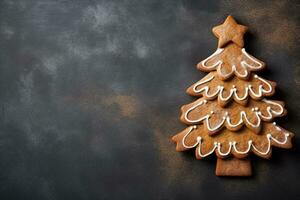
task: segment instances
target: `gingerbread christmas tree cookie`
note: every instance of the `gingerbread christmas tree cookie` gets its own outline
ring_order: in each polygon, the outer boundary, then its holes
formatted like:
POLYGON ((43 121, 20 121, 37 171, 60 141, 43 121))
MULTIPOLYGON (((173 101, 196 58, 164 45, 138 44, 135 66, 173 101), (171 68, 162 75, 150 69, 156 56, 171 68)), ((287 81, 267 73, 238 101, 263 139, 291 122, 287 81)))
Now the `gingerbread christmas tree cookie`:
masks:
POLYGON ((287 148, 292 148, 291 140, 294 134, 278 126, 274 121, 276 117, 283 117, 287 112, 283 102, 266 98, 274 94, 276 83, 265 79, 254 73, 261 70, 265 67, 265 63, 248 54, 245 50, 243 36, 247 30, 247 27, 236 23, 232 16, 228 16, 224 23, 213 28, 213 33, 219 40, 217 50, 209 57, 198 63, 197 68, 202 71, 209 72, 208 75, 188 88, 187 93, 192 96, 198 97, 197 100, 189 104, 182 106, 180 120, 189 127, 171 138, 177 144, 176 151, 185 151, 194 148, 197 159, 201 159, 210 155, 215 154, 217 158, 216 175, 221 176, 250 176, 252 172, 249 158, 249 154, 253 153, 258 156, 264 158, 271 158, 272 147, 287 148))

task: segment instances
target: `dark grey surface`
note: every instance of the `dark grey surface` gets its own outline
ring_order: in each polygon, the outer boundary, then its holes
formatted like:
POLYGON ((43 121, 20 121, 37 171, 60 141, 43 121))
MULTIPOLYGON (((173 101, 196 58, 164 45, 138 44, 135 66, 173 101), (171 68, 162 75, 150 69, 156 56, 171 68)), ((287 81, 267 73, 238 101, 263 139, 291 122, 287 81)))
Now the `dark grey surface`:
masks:
POLYGON ((195 100, 184 93, 185 89, 205 75, 194 68, 197 62, 212 54, 217 45, 217 39, 211 34, 211 28, 224 20, 230 13, 241 23, 249 26, 251 32, 246 37, 247 51, 268 64, 268 70, 260 75, 278 83, 277 93, 273 98, 285 101, 289 112, 287 117, 277 122, 285 128, 296 133, 300 130, 299 117, 300 58, 299 53, 299 1, 179 1, 167 0, 163 1, 137 0, 130 1, 40 0, 0 0, 0 7, 0 187, 0 200, 20 199, 24 200, 133 199, 291 199, 300 198, 300 177, 299 140, 295 139, 295 148, 291 151, 275 149, 271 161, 252 157, 255 176, 250 178, 219 178, 214 175, 216 158, 197 161, 192 153, 177 153, 170 137, 185 128, 178 120, 180 106, 195 100))

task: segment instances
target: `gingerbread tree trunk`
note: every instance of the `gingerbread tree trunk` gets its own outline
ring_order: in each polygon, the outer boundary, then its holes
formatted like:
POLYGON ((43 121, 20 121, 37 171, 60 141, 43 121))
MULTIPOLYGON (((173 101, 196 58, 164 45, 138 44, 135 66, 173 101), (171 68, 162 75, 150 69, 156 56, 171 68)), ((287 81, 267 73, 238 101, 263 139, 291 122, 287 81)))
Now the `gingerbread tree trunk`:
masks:
POLYGON ((217 157, 216 175, 221 176, 248 176, 252 174, 251 166, 248 157, 251 152, 263 158, 270 158, 271 154, 272 146, 283 148, 292 148, 291 139, 294 135, 275 124, 274 118, 286 115, 283 101, 267 100, 266 97, 274 95, 276 83, 271 81, 266 80, 254 73, 263 69, 265 64, 247 53, 244 48, 243 36, 248 27, 237 24, 231 16, 228 16, 224 23, 213 28, 213 33, 219 40, 217 50, 210 56, 197 65, 198 69, 210 73, 187 89, 187 93, 198 98, 195 102, 182 106, 180 120, 189 126, 177 135, 173 136, 172 140, 177 143, 176 151, 184 151, 190 149, 195 148, 196 158, 201 159, 214 153, 217 157))

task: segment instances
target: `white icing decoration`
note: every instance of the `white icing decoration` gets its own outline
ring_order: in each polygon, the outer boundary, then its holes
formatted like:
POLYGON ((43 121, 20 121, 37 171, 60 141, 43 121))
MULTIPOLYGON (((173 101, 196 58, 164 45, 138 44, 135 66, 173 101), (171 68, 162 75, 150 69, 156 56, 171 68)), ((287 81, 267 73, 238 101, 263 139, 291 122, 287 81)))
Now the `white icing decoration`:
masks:
POLYGON ((272 140, 279 144, 283 145, 284 144, 287 142, 287 138, 289 137, 289 133, 285 133, 285 137, 284 141, 280 141, 275 138, 272 137, 270 133, 270 135, 272 140))
POLYGON ((226 74, 223 73, 221 69, 222 67, 223 61, 219 60, 214 64, 210 66, 207 66, 206 63, 209 59, 217 55, 221 54, 224 50, 223 48, 218 48, 212 55, 205 59, 206 60, 201 61, 201 65, 206 68, 209 69, 215 69, 217 68, 218 73, 220 73, 223 77, 227 77, 232 75, 234 73, 238 76, 244 78, 248 76, 248 72, 247 68, 255 70, 259 69, 262 67, 262 63, 258 62, 257 60, 253 58, 246 52, 245 48, 244 48, 241 50, 243 55, 244 55, 253 62, 259 66, 254 66, 249 64, 244 60, 240 62, 240 65, 244 72, 244 74, 242 74, 236 70, 236 66, 234 65, 232 65, 231 72, 226 74))
POLYGON ((270 104, 277 106, 281 107, 280 108, 280 111, 277 112, 273 110, 271 110, 271 112, 277 115, 281 115, 282 114, 284 110, 282 106, 280 104, 270 100, 263 99, 262 101, 263 101, 270 104))
POLYGON ((183 137, 182 141, 182 145, 186 148, 193 148, 197 146, 199 138, 200 140, 201 138, 202 137, 197 137, 197 142, 193 145, 189 146, 185 144, 185 140, 188 135, 195 129, 196 129, 196 126, 192 126, 192 128, 191 126, 187 134, 183 137))
POLYGON ((208 78, 205 80, 199 82, 194 85, 193 90, 196 93, 200 93, 204 91, 204 95, 208 98, 211 98, 216 96, 217 94, 222 101, 228 101, 234 94, 234 98, 239 101, 243 101, 243 100, 247 99, 247 98, 249 94, 249 90, 251 95, 257 98, 261 98, 264 94, 271 93, 272 91, 272 86, 265 80, 261 78, 256 75, 254 75, 254 78, 258 79, 262 82, 267 85, 267 90, 266 88, 265 90, 263 85, 259 85, 258 87, 258 91, 256 94, 255 92, 252 88, 252 86, 251 84, 245 87, 245 91, 244 96, 239 97, 237 93, 237 90, 235 85, 232 85, 232 90, 231 88, 229 94, 227 97, 223 97, 223 95, 224 87, 219 85, 216 90, 213 94, 208 94, 209 90, 210 90, 209 86, 206 86, 198 90, 197 91, 197 87, 210 81, 215 78, 213 74, 212 76, 208 78))
POLYGON ((243 118, 245 119, 246 123, 253 127, 254 128, 256 128, 260 126, 261 120, 256 111, 255 114, 257 118, 257 124, 252 124, 248 119, 245 111, 241 111, 240 114, 240 118, 239 122, 235 123, 237 124, 232 124, 230 120, 230 117, 227 117, 227 125, 230 127, 235 128, 239 126, 244 122, 243 118))
POLYGON ((266 91, 263 87, 263 85, 259 85, 258 92, 259 93, 255 93, 252 89, 252 85, 249 85, 248 88, 253 96, 258 97, 256 98, 260 98, 263 94, 267 93, 271 93, 272 91, 272 86, 265 80, 261 78, 256 75, 254 75, 254 78, 258 79, 264 83, 268 86, 268 88, 266 91))
POLYGON ((210 81, 214 78, 214 75, 212 75, 212 76, 202 81, 200 81, 196 84, 195 85, 193 88, 193 91, 197 93, 201 92, 203 89, 199 90, 196 90, 196 88, 200 85, 201 85, 210 81))
POLYGON ((236 153, 241 154, 246 154, 250 151, 252 144, 252 140, 249 140, 248 143, 248 147, 245 151, 241 151, 237 150, 236 146, 237 142, 234 141, 233 144, 233 148, 236 153))
POLYGON ((275 102, 268 100, 264 99, 261 101, 263 101, 270 104, 277 106, 280 108, 280 111, 277 112, 273 110, 269 105, 267 108, 267 110, 268 116, 264 116, 261 112, 258 112, 258 115, 262 118, 266 120, 268 120, 272 119, 273 115, 272 115, 273 113, 276 117, 277 116, 281 115, 284 111, 283 107, 279 104, 275 102))
POLYGON ((240 101, 241 101, 245 100, 248 96, 248 89, 246 86, 245 91, 245 93, 243 97, 240 97, 238 96, 236 91, 237 91, 235 88, 235 93, 234 94, 236 99, 240 101))
POLYGON ((189 112, 198 106, 199 106, 205 103, 204 101, 200 101, 200 102, 196 104, 189 109, 187 111, 185 114, 184 119, 185 117, 185 120, 191 123, 196 123, 202 121, 202 120, 207 118, 210 116, 208 115, 207 115, 201 118, 196 120, 192 120, 188 119, 187 115, 188 115, 189 112))
POLYGON ((226 117, 223 117, 223 119, 221 123, 216 126, 212 128, 209 123, 208 116, 206 119, 206 125, 207 129, 211 132, 213 132, 219 129, 220 128, 221 128, 224 123, 226 119, 226 117))
POLYGON ((263 155, 267 155, 269 152, 271 148, 271 141, 270 141, 272 136, 269 134, 267 134, 268 146, 266 151, 264 152, 261 151, 256 148, 255 145, 251 144, 253 145, 251 145, 254 150, 259 153, 263 155))
POLYGON ((212 76, 205 80, 199 82, 193 87, 193 91, 196 93, 201 93, 199 92, 205 91, 205 93, 206 97, 210 98, 215 96, 219 93, 221 86, 218 86, 216 91, 215 93, 210 95, 208 94, 209 88, 210 87, 206 86, 202 88, 199 90, 195 89, 200 85, 201 85, 210 81, 214 78, 214 75, 212 75, 212 76))
POLYGON ((198 155, 201 157, 205 157, 213 153, 218 146, 218 142, 217 144, 215 141, 214 146, 211 150, 212 151, 207 152, 209 153, 203 154, 201 152, 201 144, 202 144, 201 140, 202 140, 200 136, 200 138, 198 150, 198 155))
POLYGON ((227 152, 226 153, 222 153, 221 150, 221 143, 218 143, 218 151, 219 155, 224 156, 226 156, 230 154, 232 147, 232 142, 229 142, 229 147, 227 152))
POLYGON ((221 151, 221 143, 215 142, 214 141, 214 146, 208 153, 204 154, 201 153, 202 139, 199 135, 197 138, 197 140, 195 144, 191 145, 186 145, 185 142, 186 137, 195 129, 195 126, 192 126, 182 139, 182 145, 186 148, 188 149, 196 147, 198 144, 198 150, 197 152, 200 157, 205 157, 211 154, 212 154, 216 149, 218 154, 222 156, 226 156, 230 154, 232 150, 236 152, 238 154, 247 154, 250 152, 251 148, 257 152, 262 155, 266 155, 270 152, 271 148, 271 142, 272 140, 278 144, 282 145, 286 144, 290 135, 289 133, 284 133, 284 140, 280 141, 272 136, 271 134, 267 134, 266 136, 268 141, 268 146, 266 151, 260 151, 254 144, 252 140, 249 140, 247 149, 243 151, 237 149, 236 144, 237 146, 237 141, 231 141, 228 143, 229 147, 226 153, 222 152, 221 151))
POLYGON ((213 57, 217 55, 218 55, 223 52, 224 49, 222 48, 218 48, 213 54, 201 62, 202 66, 204 66, 204 67, 209 69, 214 68, 221 66, 223 62, 221 61, 220 60, 213 65, 211 66, 207 66, 206 64, 207 60, 208 60, 213 57))
POLYGON ((223 101, 228 101, 231 97, 235 91, 235 89, 231 89, 230 92, 230 93, 225 99, 222 95, 224 87, 221 87, 221 90, 219 94, 219 98, 223 101))
POLYGON ((258 67, 253 66, 248 64, 246 61, 242 61, 241 64, 242 65, 245 67, 248 67, 252 69, 258 69, 262 67, 262 64, 256 60, 251 57, 246 51, 245 48, 242 48, 242 53, 252 61, 256 63, 257 65, 258 63, 258 67))
POLYGON ((243 61, 241 62, 241 66, 244 70, 244 74, 240 74, 236 69, 236 67, 234 64, 232 67, 232 72, 230 73, 234 73, 233 72, 239 76, 239 77, 243 77, 244 78, 248 76, 248 72, 246 68, 242 63, 243 62, 245 61, 243 61))
POLYGON ((254 107, 254 112, 252 107, 252 109, 257 119, 257 123, 255 124, 251 123, 249 120, 245 111, 241 111, 240 113, 240 117, 239 121, 235 124, 231 123, 231 120, 229 116, 228 117, 228 112, 225 112, 221 122, 214 127, 211 127, 209 120, 210 116, 212 113, 206 115, 198 119, 194 120, 188 119, 188 114, 194 109, 198 106, 199 106, 204 104, 208 102, 205 100, 201 101, 190 108, 186 111, 184 117, 187 122, 192 123, 197 123, 202 121, 205 120, 206 126, 208 130, 208 131, 213 132, 219 129, 223 126, 225 122, 227 122, 226 126, 233 128, 235 128, 243 124, 243 122, 247 125, 249 125, 254 128, 256 128, 260 127, 261 121, 261 119, 266 120, 271 120, 273 116, 277 116, 282 114, 284 111, 283 107, 279 104, 275 102, 269 100, 263 99, 264 102, 278 106, 279 106, 280 110, 279 112, 275 111, 269 106, 267 107, 267 111, 268 115, 266 116, 261 113, 263 112, 258 111, 258 107, 254 107))

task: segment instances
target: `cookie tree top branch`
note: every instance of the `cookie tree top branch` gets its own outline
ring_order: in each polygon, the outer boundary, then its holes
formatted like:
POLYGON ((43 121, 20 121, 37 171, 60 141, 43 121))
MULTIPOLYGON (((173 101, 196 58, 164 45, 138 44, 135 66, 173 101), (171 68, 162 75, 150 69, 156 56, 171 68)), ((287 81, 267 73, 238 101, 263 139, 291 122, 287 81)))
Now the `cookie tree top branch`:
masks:
POLYGON ((287 113, 284 107, 284 103, 280 101, 268 100, 265 98, 274 94, 276 83, 262 78, 252 72, 261 71, 265 67, 265 63, 248 54, 244 48, 244 43, 243 36, 247 30, 246 26, 237 24, 233 17, 228 16, 224 23, 213 28, 214 35, 219 39, 217 50, 209 57, 198 63, 197 68, 202 71, 210 73, 187 89, 187 93, 198 98, 197 100, 189 104, 182 106, 180 120, 190 126, 173 137, 172 140, 177 143, 176 151, 184 151, 195 147, 196 158, 201 159, 214 153, 218 156, 216 171, 216 175, 223 176, 248 176, 252 174, 251 166, 248 157, 251 152, 263 158, 268 158, 271 156, 272 146, 283 148, 292 148, 291 139, 294 135, 275 124, 274 118, 283 116, 287 113))

